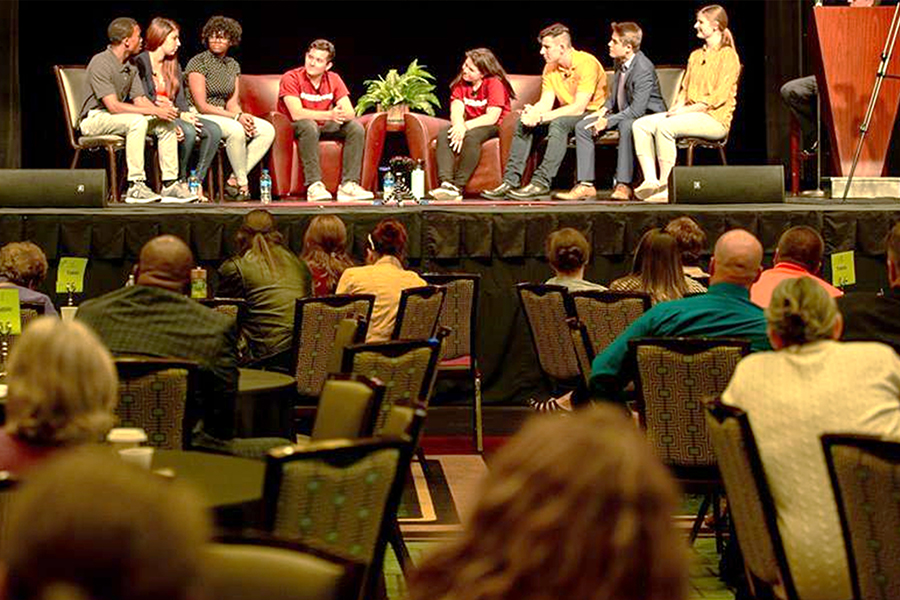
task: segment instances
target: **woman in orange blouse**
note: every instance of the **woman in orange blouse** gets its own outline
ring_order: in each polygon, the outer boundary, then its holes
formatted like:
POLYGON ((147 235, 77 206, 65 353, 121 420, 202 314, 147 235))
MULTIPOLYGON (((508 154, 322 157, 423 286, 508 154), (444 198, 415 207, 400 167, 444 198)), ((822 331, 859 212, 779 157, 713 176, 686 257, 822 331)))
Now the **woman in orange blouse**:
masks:
POLYGON ((709 5, 697 11, 695 26, 697 36, 706 43, 691 53, 679 94, 673 106, 667 112, 644 116, 633 123, 633 133, 635 150, 644 175, 644 182, 635 189, 635 195, 642 200, 668 202, 668 177, 677 159, 676 138, 688 136, 719 140, 728 134, 736 101, 737 85, 741 66, 728 25, 727 13, 720 5, 709 5), (657 177, 657 160, 659 164, 659 173, 657 177))

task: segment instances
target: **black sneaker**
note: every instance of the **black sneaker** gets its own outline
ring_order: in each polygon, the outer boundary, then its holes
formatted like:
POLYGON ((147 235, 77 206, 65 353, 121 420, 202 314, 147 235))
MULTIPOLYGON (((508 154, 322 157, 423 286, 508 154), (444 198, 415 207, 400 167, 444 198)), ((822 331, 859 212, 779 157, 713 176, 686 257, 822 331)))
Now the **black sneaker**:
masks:
POLYGON ((533 199, 549 195, 550 191, 549 186, 536 182, 532 182, 518 189, 512 190, 509 191, 508 196, 517 200, 524 200, 533 199))
POLYGON ((490 190, 486 190, 481 193, 481 196, 487 199, 494 200, 503 200, 512 189, 513 191, 513 186, 507 182, 503 181, 500 185, 490 190))

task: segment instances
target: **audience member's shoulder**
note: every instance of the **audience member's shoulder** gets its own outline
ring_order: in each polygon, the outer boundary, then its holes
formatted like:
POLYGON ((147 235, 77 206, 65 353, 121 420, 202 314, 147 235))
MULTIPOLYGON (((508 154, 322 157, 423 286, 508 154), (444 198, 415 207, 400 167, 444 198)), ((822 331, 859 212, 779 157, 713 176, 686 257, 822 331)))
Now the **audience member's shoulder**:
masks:
POLYGON ((897 355, 893 348, 881 342, 875 341, 847 341, 839 343, 843 354, 847 355, 849 361, 858 360, 871 364, 877 361, 886 361, 892 363, 897 363, 898 359, 897 355))

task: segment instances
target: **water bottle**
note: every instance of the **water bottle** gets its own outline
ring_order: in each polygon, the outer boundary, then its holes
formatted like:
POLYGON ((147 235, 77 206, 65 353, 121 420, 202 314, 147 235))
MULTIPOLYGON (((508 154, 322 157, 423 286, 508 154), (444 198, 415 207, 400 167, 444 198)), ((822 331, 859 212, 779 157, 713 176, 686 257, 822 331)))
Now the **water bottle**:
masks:
POLYGON ((389 169, 385 174, 383 180, 383 198, 384 202, 388 202, 393 200, 394 194, 394 188, 395 180, 392 172, 389 169))
POLYGON ((411 191, 414 198, 419 202, 425 197, 425 174, 423 166, 423 162, 420 158, 417 162, 415 167, 412 171, 410 177, 411 191))
POLYGON ((188 179, 188 187, 191 194, 199 198, 201 194, 201 183, 198 177, 197 178, 196 170, 192 170, 188 179))
POLYGON ((272 200, 272 181, 268 169, 263 168, 260 180, 260 199, 262 204, 269 204, 272 200))

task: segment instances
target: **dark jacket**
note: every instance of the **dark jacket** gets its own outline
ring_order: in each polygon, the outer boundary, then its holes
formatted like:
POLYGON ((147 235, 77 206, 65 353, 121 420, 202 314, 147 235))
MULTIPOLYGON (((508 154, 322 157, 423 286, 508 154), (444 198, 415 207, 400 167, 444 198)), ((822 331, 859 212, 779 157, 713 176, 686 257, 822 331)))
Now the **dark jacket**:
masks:
MULTIPOLYGON (((155 102, 156 98, 156 90, 152 75, 152 69, 150 56, 148 51, 143 51, 134 60, 147 97, 151 102, 155 102)), ((176 67, 175 76, 180 83, 174 99, 170 99, 177 108, 181 111, 188 111, 190 108, 185 92, 185 83, 180 65, 176 61, 175 65, 176 67)))
POLYGON ((852 293, 836 299, 838 307, 844 319, 844 325, 842 340, 849 341, 877 341, 889 345, 900 355, 900 289, 892 288, 882 295, 862 292, 852 293))
MULTIPOLYGON (((625 109, 607 116, 607 128, 612 128, 624 119, 635 120, 648 114, 662 112, 668 110, 661 94, 659 83, 654 64, 646 57, 642 51, 637 51, 626 74, 625 93, 628 105, 625 109)), ((606 103, 607 110, 611 112, 615 105, 621 71, 617 69, 614 75, 613 82, 606 103)))

